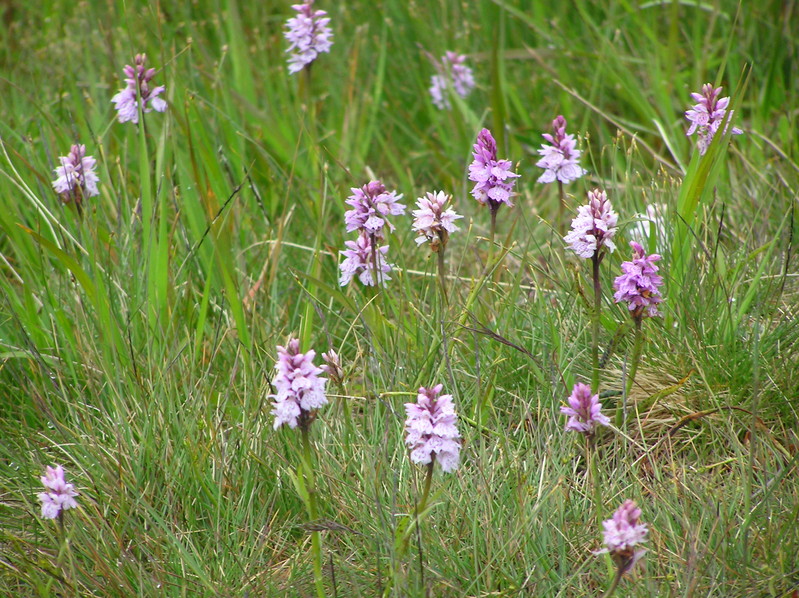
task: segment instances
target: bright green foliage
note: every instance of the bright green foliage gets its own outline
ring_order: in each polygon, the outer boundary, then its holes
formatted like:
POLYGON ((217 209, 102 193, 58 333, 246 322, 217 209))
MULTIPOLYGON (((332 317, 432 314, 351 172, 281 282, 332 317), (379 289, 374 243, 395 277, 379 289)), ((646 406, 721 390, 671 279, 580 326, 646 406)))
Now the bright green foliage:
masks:
POLYGON ((330 13, 335 45, 305 73, 287 76, 282 30, 291 1, 85 2, 11 0, 0 8, 0 138, 0 596, 301 596, 314 594, 311 532, 320 531, 326 589, 331 596, 566 596, 599 595, 609 581, 596 517, 635 499, 651 531, 647 554, 616 594, 628 596, 785 596, 797 586, 799 334, 797 273, 799 130, 799 50, 790 3, 715 1, 409 1, 315 3, 330 13), (591 270, 567 252, 554 229, 558 188, 536 184, 539 136, 560 113, 578 135, 588 176, 565 187, 574 210, 592 187, 604 188, 620 216, 619 250, 602 262, 601 397, 609 412, 617 407, 633 343, 627 309, 612 304, 611 286, 645 204, 665 204, 665 224, 649 241, 666 278, 664 318, 648 320, 625 432, 602 432, 596 448, 599 506, 580 444, 558 412, 575 382, 590 379, 591 270), (449 308, 438 299, 435 255, 415 245, 410 214, 388 238, 393 279, 384 290, 338 287, 338 251, 344 247, 344 198, 373 177, 402 192, 409 207, 428 190, 450 192, 463 219, 447 245, 449 308), (331 402, 310 428, 319 518, 308 524, 309 490, 296 470, 304 452, 299 433, 273 429, 268 397, 278 344, 300 335, 305 348, 338 351, 346 371, 343 389, 330 384, 331 402), (425 472, 411 463, 402 442, 404 401, 440 381, 456 401, 465 441, 457 474, 436 477, 419 526, 412 522, 425 472), (489 214, 468 194, 471 146, 482 125, 493 130, 503 155, 518 163, 516 207, 499 212, 495 249, 488 249, 489 214), (718 139, 701 160, 685 133, 691 92, 712 81, 725 85, 744 135, 718 139), (122 67, 143 51, 166 87, 167 113, 147 113, 144 127, 116 123, 110 98, 121 86, 122 67), (57 158, 79 140, 98 161, 100 196, 84 201, 82 216, 50 189, 57 158), (449 111, 437 111, 427 93, 433 68, 423 51, 439 57, 448 49, 467 54, 479 87, 449 111), (81 494, 63 529, 39 517, 39 474, 57 462, 81 494))

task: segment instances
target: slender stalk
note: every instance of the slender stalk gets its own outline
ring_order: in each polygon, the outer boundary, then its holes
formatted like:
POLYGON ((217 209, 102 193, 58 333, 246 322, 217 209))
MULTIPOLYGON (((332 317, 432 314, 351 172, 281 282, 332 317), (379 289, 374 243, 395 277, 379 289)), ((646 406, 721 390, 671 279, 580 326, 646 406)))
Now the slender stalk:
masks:
MULTIPOLYGON (((303 471, 299 475, 305 475, 307 488, 309 497, 308 507, 309 517, 312 523, 316 521, 318 515, 316 499, 316 492, 313 469, 312 453, 309 432, 309 422, 301 426, 301 430, 303 449, 303 471)), ((321 540, 319 531, 312 531, 312 545, 314 576, 317 598, 324 598, 326 595, 323 581, 322 568, 322 561, 321 540)))
POLYGON ((496 227, 497 215, 500 204, 493 204, 489 199, 490 216, 491 220, 490 225, 489 246, 489 250, 486 262, 486 267, 485 272, 488 273, 492 264, 495 245, 496 227))
POLYGON ((643 317, 640 315, 634 317, 634 342, 632 358, 631 359, 629 373, 626 379, 621 403, 617 408, 615 419, 616 426, 621 427, 626 420, 627 404, 627 400, 632 388, 642 352, 643 342, 642 325, 643 317))
MULTIPOLYGON (((319 170, 317 144, 316 108, 312 92, 311 64, 307 64, 301 73, 298 82, 300 99, 305 118, 304 123, 309 149, 308 153, 312 176, 315 180, 320 176, 319 170)), ((313 208, 317 221, 317 232, 308 272, 316 279, 320 278, 321 264, 319 259, 324 219, 324 206, 326 194, 323 188, 313 203, 313 208)), ((308 300, 305 306, 300 335, 301 341, 304 346, 308 346, 311 340, 314 324, 315 312, 312 300, 308 300)), ((311 298, 316 292, 316 283, 310 282, 308 291, 311 298)))
POLYGON ((427 466, 426 474, 421 499, 415 506, 414 518, 413 520, 406 530, 407 535, 404 537, 402 545, 404 554, 410 540, 411 534, 415 531, 414 528, 418 528, 420 526, 420 522, 419 518, 421 513, 423 513, 426 507, 432 483, 433 471, 435 460, 432 460, 427 466))
MULTIPOLYGON (((385 298, 381 292, 381 277, 382 273, 379 268, 378 253, 378 248, 377 244, 380 239, 373 233, 369 234, 372 254, 371 258, 373 273, 373 285, 367 288, 367 296, 381 296, 374 303, 368 306, 369 312, 373 315, 372 323, 379 346, 384 346, 385 336, 385 332, 384 323, 380 308, 377 301, 385 301, 385 298)), ((377 347, 370 347, 373 350, 377 347)))
POLYGON ((142 108, 141 93, 137 86, 137 101, 139 121, 138 133, 139 137, 139 145, 138 149, 140 181, 139 212, 142 229, 142 245, 141 256, 146 274, 145 291, 147 299, 147 316, 151 329, 155 329, 155 324, 158 319, 159 299, 158 294, 157 277, 155 273, 157 260, 155 253, 156 249, 156 244, 153 239, 151 228, 155 221, 154 214, 155 210, 150 167, 150 155, 148 150, 146 122, 142 108))
POLYGON ((441 333, 444 362, 448 372, 450 384, 453 389, 456 386, 451 364, 451 356, 449 350, 449 343, 447 335, 446 323, 446 319, 448 315, 449 305, 446 282, 446 270, 444 254, 446 237, 441 233, 439 233, 441 242, 438 248, 437 255, 438 276, 440 285, 441 304, 439 312, 439 322, 441 333))
POLYGON ((62 508, 58 513, 57 519, 59 531, 58 536, 61 544, 57 555, 56 564, 56 568, 62 568, 62 559, 67 550, 67 541, 64 523, 64 511, 62 508))
POLYGON ((444 247, 443 244, 438 248, 437 255, 438 276, 444 307, 447 308, 449 304, 446 283, 446 269, 444 255, 444 247))
POLYGON ((416 507, 416 535, 418 550, 421 587, 424 587, 424 567, 421 534, 421 526, 419 520, 420 513, 424 511, 430 491, 433 474, 433 467, 435 462, 433 459, 427 466, 426 478, 421 502, 416 507))
POLYGON ((600 268, 601 257, 597 251, 592 258, 592 269, 594 300, 594 304, 592 314, 592 380, 591 389, 592 393, 598 393, 599 389, 600 376, 599 367, 599 339, 600 325, 601 303, 601 291, 600 268))
POLYGON ((495 240, 496 226, 497 216, 499 205, 495 207, 491 206, 490 211, 491 216, 490 233, 490 239, 491 247, 493 248, 495 240))
POLYGON ((595 440, 596 438, 594 434, 590 434, 586 436, 586 458, 590 472, 595 512, 596 512, 596 528, 601 530, 603 501, 596 456, 595 453, 596 444, 595 440))
POLYGON ((418 523, 418 517, 419 513, 423 512, 426 506, 430 491, 433 475, 434 460, 427 465, 427 470, 425 480, 422 497, 421 501, 417 505, 416 512, 418 523))
POLYGON ((371 233, 370 235, 370 242, 372 254, 373 279, 376 290, 379 290, 380 282, 380 274, 378 270, 378 256, 377 239, 375 234, 371 233))
POLYGON ((56 567, 62 571, 65 580, 68 586, 72 589, 73 583, 76 578, 74 564, 70 548, 70 544, 65 525, 65 512, 62 508, 57 515, 59 531, 59 537, 61 545, 58 552, 56 562, 56 567), (67 565, 64 565, 63 560, 67 559, 67 565))
POLYGON ((612 582, 607 591, 604 593, 602 598, 609 598, 615 591, 619 584, 623 574, 621 567, 618 567, 615 574, 612 582))
POLYGON ((557 224, 558 231, 562 235, 566 232, 565 221, 566 204, 565 199, 565 193, 562 181, 558 180, 559 198, 559 202, 557 224))
MULTIPOLYGON (((303 70, 299 79, 299 92, 300 98, 305 114, 305 123, 306 133, 310 139, 310 150, 308 154, 309 159, 313 176, 317 175, 319 170, 317 144, 318 137, 317 132, 316 106, 313 95, 312 89, 311 64, 307 64, 303 70)), ((321 212, 321 206, 317 203, 315 206, 317 210, 317 217, 321 212)))

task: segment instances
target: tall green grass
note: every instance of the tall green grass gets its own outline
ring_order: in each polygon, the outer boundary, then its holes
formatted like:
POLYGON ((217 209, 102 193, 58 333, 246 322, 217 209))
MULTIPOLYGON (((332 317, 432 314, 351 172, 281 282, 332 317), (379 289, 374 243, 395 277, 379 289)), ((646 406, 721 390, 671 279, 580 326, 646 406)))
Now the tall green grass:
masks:
MULTIPOLYGON (((797 471, 799 372, 796 256, 799 145, 797 141, 795 8, 782 2, 455 2, 317 3, 333 18, 334 47, 314 64, 309 86, 286 74, 282 28, 291 4, 208 1, 137 6, 116 1, 5 3, 0 77, 0 272, 0 594, 27 596, 114 595, 313 595, 312 531, 321 531, 327 593, 340 596, 599 595, 609 581, 595 512, 608 516, 626 498, 636 499, 651 530, 647 554, 619 590, 629 596, 790 596, 799 584, 797 471), (667 279, 663 318, 647 322, 643 361, 629 400, 635 408, 625 432, 603 434, 597 452, 603 505, 595 505, 581 442, 565 432, 559 409, 575 382, 590 379, 590 280, 554 232, 558 190, 534 183, 540 135, 560 113, 579 134, 589 175, 565 188, 575 210, 589 188, 604 187, 620 217, 619 250, 602 263, 603 289, 609 290, 646 204, 665 204, 666 225, 651 240, 667 279), (389 238, 393 280, 380 293, 337 285, 345 196, 374 176, 405 195, 409 207, 426 191, 445 189, 465 218, 448 246, 450 308, 438 306, 435 257, 416 247, 407 217, 389 238), (347 380, 312 426, 320 515, 310 526, 291 479, 302 450, 299 434, 273 430, 269 396, 276 349, 291 334, 320 353, 333 347, 343 358, 347 380), (402 441, 403 403, 438 381, 456 398, 464 439, 461 470, 435 477, 429 512, 406 553, 395 542, 420 493, 424 472, 410 463, 402 441), (480 127, 489 126, 521 174, 515 208, 500 211, 495 255, 506 255, 487 277, 488 215, 471 197, 466 172, 480 127), (725 87, 745 135, 718 140, 701 160, 684 134, 691 92, 714 80, 725 87), (169 112, 146 114, 146 128, 115 122, 110 98, 121 85, 121 68, 144 51, 167 89, 169 112), (85 201, 83 217, 51 192, 52 169, 76 141, 98 158, 101 196, 85 201), (438 57, 450 48, 469 55, 479 87, 450 111, 436 111, 427 92, 433 69, 422 50, 438 57), (80 492, 79 509, 67 512, 65 545, 56 523, 39 518, 39 474, 51 463, 61 463, 80 492)), ((633 349, 626 311, 606 294, 601 331, 603 403, 613 408, 633 349)))

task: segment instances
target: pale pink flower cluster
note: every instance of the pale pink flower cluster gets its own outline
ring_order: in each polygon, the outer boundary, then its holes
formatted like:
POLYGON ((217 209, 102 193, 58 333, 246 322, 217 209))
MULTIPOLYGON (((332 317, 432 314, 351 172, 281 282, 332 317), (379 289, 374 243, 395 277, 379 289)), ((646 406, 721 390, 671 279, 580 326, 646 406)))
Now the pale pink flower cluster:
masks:
POLYGON ((349 248, 339 253, 345 258, 339 266, 341 273, 339 281, 340 286, 347 286, 356 275, 364 286, 373 286, 382 285, 392 277, 388 276, 394 266, 385 259, 389 249, 389 245, 379 246, 373 245, 370 235, 362 231, 355 241, 346 241, 345 245, 349 248), (377 277, 374 276, 376 266, 377 272, 377 277))
POLYGON ((352 194, 345 203, 352 208, 345 212, 345 222, 347 232, 362 230, 379 238, 384 238, 383 227, 387 224, 391 232, 396 228, 386 217, 392 215, 403 215, 407 207, 399 201, 403 196, 393 191, 389 192, 381 181, 372 181, 360 188, 351 188, 352 194))
POLYGON ((414 218, 412 229, 420 235, 414 241, 420 245, 429 241, 434 252, 438 251, 446 245, 450 233, 459 230, 454 221, 461 218, 451 207, 444 209, 450 197, 442 191, 434 193, 428 192, 425 196, 417 199, 417 210, 412 211, 414 218))
POLYGON ((142 113, 148 113, 154 110, 158 112, 164 112, 167 107, 166 101, 159 97, 165 90, 164 86, 151 87, 150 83, 156 73, 155 68, 145 69, 146 54, 136 54, 134 66, 126 65, 124 68, 126 87, 115 95, 112 99, 118 113, 118 119, 120 123, 129 122, 138 123, 139 114, 138 110, 140 98, 142 113))
POLYGON ((472 191, 474 198, 482 204, 488 205, 491 210, 497 210, 502 203, 513 206, 511 198, 513 194, 514 179, 521 176, 511 170, 513 165, 510 160, 498 159, 496 142, 489 130, 485 128, 480 131, 473 147, 473 161, 469 167, 469 179, 476 183, 472 191))
POLYGON ((85 145, 76 144, 71 146, 70 153, 66 156, 59 157, 60 166, 53 171, 57 177, 52 183, 54 190, 61 195, 65 203, 74 200, 79 204, 83 197, 90 197, 99 195, 97 187, 99 180, 95 172, 96 160, 91 156, 86 156, 85 145))
MULTIPOLYGON (((697 144, 700 155, 704 155, 725 118, 730 99, 729 97, 719 98, 723 87, 714 88, 712 84, 708 83, 702 87, 702 93, 691 93, 691 97, 698 103, 685 113, 686 118, 692 123, 685 135, 689 136, 695 133, 699 136, 697 144)), ((732 127, 732 135, 740 135, 744 132, 737 127, 732 127)), ((730 112, 728 123, 732 120, 734 112, 730 112)))
POLYGON ((601 413, 601 405, 598 394, 592 394, 590 387, 582 383, 577 383, 568 399, 569 406, 561 406, 561 413, 569 416, 565 429, 569 431, 575 431, 587 435, 593 434, 596 425, 608 426, 610 422, 609 418, 601 413))
POLYGON ((638 318, 646 316, 651 317, 660 315, 656 306, 663 301, 659 290, 663 283, 663 277, 657 274, 659 268, 654 264, 662 258, 657 254, 646 255, 642 246, 635 241, 631 241, 630 245, 633 250, 633 259, 622 263, 621 267, 623 274, 616 278, 614 282, 615 293, 614 298, 617 303, 624 301, 628 303, 628 307, 634 318, 638 318))
POLYGON ((451 109, 451 103, 447 93, 450 88, 461 98, 466 98, 475 86, 472 69, 465 65, 466 56, 448 50, 439 63, 434 61, 437 72, 431 79, 431 86, 429 90, 434 104, 438 109, 447 110, 451 109))
POLYGON ((312 411, 321 407, 328 403, 325 391, 326 379, 319 376, 323 371, 312 363, 316 354, 314 350, 303 353, 299 351, 299 339, 291 339, 286 347, 277 346, 279 357, 275 367, 277 371, 274 383, 277 393, 268 397, 274 399, 272 415, 275 415, 274 430, 286 423, 292 429, 308 423, 312 411))
POLYGON ((546 170, 538 179, 538 183, 551 183, 557 180, 565 184, 577 179, 588 173, 579 165, 580 151, 576 149, 576 142, 573 134, 566 134, 565 130, 567 122, 563 116, 559 115, 552 123, 553 134, 546 133, 542 135, 551 145, 542 144, 538 152, 542 157, 535 165, 546 170))
POLYGON ((573 219, 570 231, 564 238, 570 249, 582 258, 588 259, 600 255, 601 249, 606 248, 611 252, 616 249, 612 239, 617 229, 618 216, 613 210, 605 192, 598 189, 588 192, 589 203, 578 208, 578 216, 573 219))
POLYGON ((344 242, 348 249, 340 252, 345 258, 340 265, 341 275, 338 283, 344 287, 357 275, 359 280, 366 286, 376 286, 390 279, 388 274, 394 266, 386 260, 388 245, 380 246, 379 242, 384 239, 386 226, 393 231, 395 226, 388 220, 388 216, 405 214, 406 206, 398 201, 403 197, 393 191, 389 193, 381 181, 372 181, 362 187, 351 189, 353 193, 345 203, 352 208, 345 212, 345 222, 348 232, 358 231, 359 235, 358 240, 344 242))
POLYGON ((290 53, 289 60, 289 72, 292 74, 300 71, 315 60, 320 53, 328 53, 332 45, 332 32, 329 26, 330 19, 324 10, 313 10, 313 0, 307 0, 302 4, 291 5, 293 9, 298 12, 297 16, 290 18, 286 24, 285 38, 290 44, 286 52, 290 53))
POLYGON ((431 388, 419 388, 416 403, 405 403, 407 417, 405 425, 406 435, 405 445, 411 450, 411 460, 415 463, 427 465, 437 461, 444 472, 453 472, 458 468, 461 444, 457 424, 457 417, 451 395, 439 395, 444 387, 441 383, 431 388))
POLYGON ((47 488, 45 492, 39 494, 38 497, 42 504, 42 517, 52 519, 57 518, 62 511, 78 507, 74 497, 79 495, 74 489, 73 484, 66 482, 63 468, 60 465, 54 468, 47 465, 45 475, 40 477, 42 484, 47 488))
POLYGON ((598 553, 610 553, 622 574, 630 570, 633 566, 644 554, 645 550, 635 548, 639 544, 646 541, 648 530, 647 526, 639 521, 642 513, 633 501, 627 499, 617 510, 611 518, 603 522, 605 548, 598 553))

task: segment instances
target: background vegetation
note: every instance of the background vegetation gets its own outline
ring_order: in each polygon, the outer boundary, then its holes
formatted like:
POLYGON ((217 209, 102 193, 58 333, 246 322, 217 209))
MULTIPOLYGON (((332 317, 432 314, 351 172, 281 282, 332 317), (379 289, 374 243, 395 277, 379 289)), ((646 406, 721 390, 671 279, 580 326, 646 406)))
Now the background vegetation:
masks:
MULTIPOLYGON (((110 0, 18 2, 2 3, 0 103, 0 272, 0 593, 11 596, 301 596, 314 594, 307 516, 290 478, 300 456, 300 437, 288 430, 273 431, 268 398, 277 345, 305 330, 318 354, 333 347, 343 358, 347 378, 312 427, 321 516, 326 588, 330 596, 421 595, 443 596, 598 595, 609 581, 596 512, 606 517, 627 497, 637 501, 651 530, 645 557, 619 590, 625 596, 792 596, 799 585, 799 495, 797 481, 799 366, 795 210, 799 185, 797 7, 794 1, 442 1, 323 2, 334 30, 334 47, 311 68, 310 90, 286 71, 282 32, 291 2, 218 0, 136 3, 110 0), (619 249, 603 263, 603 286, 609 290, 639 213, 650 203, 666 204, 666 224, 652 240, 667 278, 663 318, 647 321, 644 355, 630 402, 636 407, 626 428, 600 437, 601 506, 587 487, 582 440, 564 432, 559 410, 575 381, 591 378, 587 267, 568 252, 554 229, 558 189, 536 183, 539 136, 560 113, 580 135, 588 176, 566 187, 573 207, 583 203, 588 188, 604 187, 620 217, 619 249), (434 258, 414 244, 409 218, 398 220, 389 255, 400 269, 381 293, 336 284, 346 195, 373 177, 404 194, 407 205, 428 190, 446 190, 465 219, 449 245, 451 308, 437 306, 434 258), (418 499, 423 472, 409 461, 402 441, 403 403, 439 380, 456 399, 465 442, 459 472, 434 478, 432 509, 408 555, 397 549, 395 531, 418 499), (482 125, 492 128, 504 156, 520 164, 515 208, 500 210, 498 240, 508 252, 498 269, 483 278, 489 217, 469 195, 470 147, 482 125), (700 161, 685 133, 689 93, 710 80, 725 86, 745 133, 700 161), (121 70, 144 51, 167 89, 168 113, 147 115, 145 127, 116 123, 110 98, 122 86, 121 70), (51 190, 52 169, 75 141, 98 159, 101 195, 86 201, 82 217, 51 190), (451 111, 437 111, 427 92, 433 68, 427 57, 452 49, 469 55, 479 88, 451 111), (80 509, 66 513, 66 545, 56 524, 39 516, 39 474, 50 463, 61 463, 80 492, 80 509), (477 301, 465 311, 466 296, 482 284, 477 301)), ((614 406, 631 347, 627 312, 607 294, 602 325, 605 405, 614 406)))

